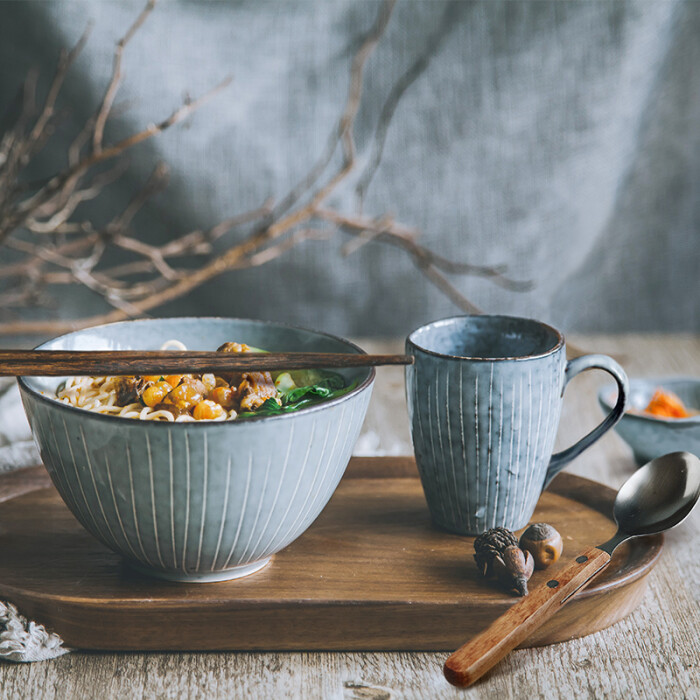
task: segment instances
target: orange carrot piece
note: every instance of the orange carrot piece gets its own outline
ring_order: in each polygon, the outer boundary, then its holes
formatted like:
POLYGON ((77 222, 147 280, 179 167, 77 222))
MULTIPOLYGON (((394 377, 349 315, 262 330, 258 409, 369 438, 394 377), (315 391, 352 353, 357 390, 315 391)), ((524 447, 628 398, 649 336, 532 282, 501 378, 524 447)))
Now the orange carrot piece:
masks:
POLYGON ((677 418, 687 418, 691 415, 679 397, 672 393, 660 388, 656 390, 644 412, 658 417, 677 418))

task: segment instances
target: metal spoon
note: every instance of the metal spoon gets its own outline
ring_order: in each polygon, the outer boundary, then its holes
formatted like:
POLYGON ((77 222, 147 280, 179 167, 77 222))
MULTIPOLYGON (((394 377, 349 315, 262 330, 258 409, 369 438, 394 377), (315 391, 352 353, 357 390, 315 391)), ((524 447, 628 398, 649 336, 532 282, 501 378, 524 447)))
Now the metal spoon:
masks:
POLYGON ((628 539, 639 536, 660 533, 677 525, 691 512, 700 495, 700 458, 687 452, 676 452, 654 459, 638 470, 622 485, 615 499, 613 513, 618 530, 611 539, 582 553, 554 579, 549 580, 513 606, 489 627, 456 651, 445 662, 444 675, 451 684, 463 687, 470 685, 485 673, 540 626, 577 592, 589 584, 593 578, 607 566, 616 547, 628 539))

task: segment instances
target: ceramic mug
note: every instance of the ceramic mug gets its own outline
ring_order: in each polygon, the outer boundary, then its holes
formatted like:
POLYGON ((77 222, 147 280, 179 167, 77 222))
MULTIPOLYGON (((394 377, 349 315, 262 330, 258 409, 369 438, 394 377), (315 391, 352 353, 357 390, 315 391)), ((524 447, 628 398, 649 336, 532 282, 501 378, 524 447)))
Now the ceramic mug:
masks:
POLYGON ((604 355, 586 355, 567 362, 564 335, 544 323, 524 318, 480 315, 455 317, 433 322, 414 331, 406 340, 406 352, 414 356, 416 363, 406 368, 406 387, 413 445, 423 488, 432 518, 442 528, 460 534, 475 535, 498 525, 515 531, 527 525, 541 493, 559 471, 616 424, 626 409, 629 384, 624 370, 611 358, 604 355), (568 449, 552 455, 566 385, 578 373, 595 367, 611 374, 619 386, 616 404, 601 424, 568 449))

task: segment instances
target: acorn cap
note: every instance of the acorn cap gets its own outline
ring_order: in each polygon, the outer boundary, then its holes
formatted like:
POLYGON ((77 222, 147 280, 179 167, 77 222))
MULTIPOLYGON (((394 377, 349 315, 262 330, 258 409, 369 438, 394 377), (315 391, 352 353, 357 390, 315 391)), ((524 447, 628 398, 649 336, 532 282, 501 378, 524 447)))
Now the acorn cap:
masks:
POLYGON ((487 530, 476 538, 474 542, 474 558, 479 569, 484 576, 490 573, 494 559, 502 554, 508 546, 518 546, 518 540, 514 533, 506 528, 500 527, 487 530))

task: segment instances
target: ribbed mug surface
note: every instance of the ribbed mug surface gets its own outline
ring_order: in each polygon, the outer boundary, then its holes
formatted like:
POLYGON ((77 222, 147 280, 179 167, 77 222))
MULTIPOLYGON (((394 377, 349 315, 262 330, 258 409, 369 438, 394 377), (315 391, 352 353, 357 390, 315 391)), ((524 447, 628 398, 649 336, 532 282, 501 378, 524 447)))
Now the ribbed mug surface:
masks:
MULTIPOLYGON (((406 368, 406 385, 411 431, 419 473, 432 518, 440 527, 459 534, 475 535, 498 525, 515 531, 527 525, 546 482, 569 461, 610 428, 625 408, 618 404, 607 421, 573 447, 551 459, 560 417, 564 387, 573 374, 596 366, 613 374, 621 382, 626 382, 623 371, 606 356, 587 356, 567 365, 564 337, 551 327, 533 320, 498 316, 462 316, 435 322, 413 332, 406 341, 406 352, 415 356, 415 364, 406 368)), ((624 404, 627 395, 622 391, 620 401, 624 404)))

